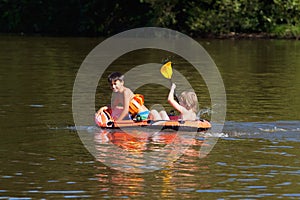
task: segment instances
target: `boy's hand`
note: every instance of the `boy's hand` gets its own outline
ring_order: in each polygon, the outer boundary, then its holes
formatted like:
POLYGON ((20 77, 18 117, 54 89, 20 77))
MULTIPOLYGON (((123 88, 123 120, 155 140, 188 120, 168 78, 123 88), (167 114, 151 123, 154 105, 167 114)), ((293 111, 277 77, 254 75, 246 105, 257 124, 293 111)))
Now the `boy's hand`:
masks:
POLYGON ((175 90, 176 86, 175 83, 172 83, 171 88, 171 90, 175 90))

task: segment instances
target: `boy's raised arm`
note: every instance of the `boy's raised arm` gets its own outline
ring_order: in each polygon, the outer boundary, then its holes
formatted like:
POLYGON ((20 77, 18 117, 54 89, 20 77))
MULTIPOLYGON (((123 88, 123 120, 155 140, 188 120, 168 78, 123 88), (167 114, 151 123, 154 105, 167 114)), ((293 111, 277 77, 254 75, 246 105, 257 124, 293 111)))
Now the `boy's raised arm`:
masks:
POLYGON ((177 102, 174 98, 174 91, 176 87, 176 86, 173 82, 168 96, 168 101, 170 104, 171 105, 178 111, 182 114, 187 110, 177 102))

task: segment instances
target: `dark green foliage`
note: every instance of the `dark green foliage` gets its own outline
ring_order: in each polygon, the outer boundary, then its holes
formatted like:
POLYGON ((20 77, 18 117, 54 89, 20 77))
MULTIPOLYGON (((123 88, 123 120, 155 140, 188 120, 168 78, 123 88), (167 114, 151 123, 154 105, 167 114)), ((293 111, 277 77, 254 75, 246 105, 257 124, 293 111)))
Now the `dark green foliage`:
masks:
POLYGON ((136 0, 121 1, 113 0, 46 0, 0 0, 0 32, 16 32, 49 34, 66 35, 108 35, 112 33, 140 26, 147 23, 148 7, 136 0))
POLYGON ((62 35, 85 35, 92 36, 101 35, 105 36, 133 28, 147 26, 157 26, 171 28, 193 35, 215 35, 228 34, 233 32, 238 33, 267 33, 284 37, 299 37, 300 21, 300 0, 187 0, 129 0, 125 1, 117 0, 23 0, 0 0, 0 32, 49 34, 62 35))

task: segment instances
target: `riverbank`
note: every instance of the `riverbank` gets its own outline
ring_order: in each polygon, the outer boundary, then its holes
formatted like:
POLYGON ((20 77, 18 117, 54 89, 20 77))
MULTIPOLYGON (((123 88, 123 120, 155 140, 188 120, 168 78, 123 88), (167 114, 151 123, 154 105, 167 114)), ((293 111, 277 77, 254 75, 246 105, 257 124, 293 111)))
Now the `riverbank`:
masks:
MULTIPOLYGON (((289 40, 300 40, 300 34, 298 35, 286 35, 282 36, 270 33, 243 33, 229 32, 231 33, 215 34, 189 34, 190 37, 198 38, 217 39, 238 39, 236 40, 243 39, 254 39, 252 40, 259 39, 268 39, 289 40)), ((60 35, 56 34, 38 33, 26 33, 20 32, 22 33, 0 33, 0 36, 19 36, 40 37, 88 37, 92 38, 103 37, 110 37, 108 36, 94 35, 90 36, 82 35, 60 35)))
POLYGON ((288 30, 285 31, 280 33, 268 33, 264 32, 258 33, 242 33, 234 32, 218 34, 211 34, 197 35, 195 34, 191 36, 193 37, 197 37, 215 39, 270 39, 289 40, 299 40, 300 38, 300 33, 292 33, 288 30))

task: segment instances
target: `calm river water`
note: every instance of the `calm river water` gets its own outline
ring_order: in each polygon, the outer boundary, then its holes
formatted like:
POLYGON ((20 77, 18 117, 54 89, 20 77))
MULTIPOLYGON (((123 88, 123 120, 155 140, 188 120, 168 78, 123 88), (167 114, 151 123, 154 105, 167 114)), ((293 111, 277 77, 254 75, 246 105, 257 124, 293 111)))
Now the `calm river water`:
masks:
MULTIPOLYGON (((96 38, 64 38, 0 36, 0 134, 0 199, 140 199, 281 199, 300 199, 300 42, 283 40, 198 40, 214 60, 224 81, 227 98, 227 112, 225 126, 217 143, 207 157, 199 159, 199 150, 203 143, 204 133, 192 138, 185 138, 179 141, 174 133, 157 136, 133 138, 121 136, 114 132, 106 133, 95 126, 79 127, 88 135, 94 138, 95 146, 100 152, 98 158, 93 157, 84 146, 75 128, 72 112, 72 93, 77 71, 87 54, 103 40, 96 38), (179 142, 188 140, 187 149, 179 159, 175 159, 161 169, 147 173, 127 173, 110 167, 99 161, 102 157, 111 158, 114 166, 126 165, 116 158, 117 151, 107 148, 114 136, 113 142, 125 152, 138 155, 148 152, 159 152, 170 140, 179 142)), ((121 57, 105 72, 104 76, 115 70, 124 72, 139 64, 150 63, 160 63, 168 57, 174 61, 174 68, 181 72, 188 79, 198 95, 200 108, 203 112, 203 118, 209 119, 211 107, 219 105, 211 105, 208 91, 201 77, 190 68, 185 61, 166 52, 147 49, 130 53, 121 57)), ((147 97, 146 104, 160 103, 169 108, 166 102, 167 88, 151 84, 138 88, 138 92, 142 93, 147 97)), ((110 91, 104 78, 99 81, 95 108, 108 103, 110 91)), ((131 164, 137 162, 140 168, 150 167, 142 162, 131 159, 131 164)), ((156 156, 154 160, 160 161, 162 157, 156 156)), ((144 77, 151 80, 156 77, 144 77)))

